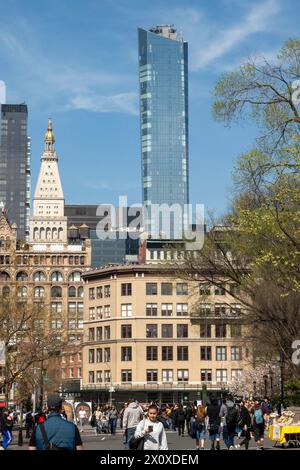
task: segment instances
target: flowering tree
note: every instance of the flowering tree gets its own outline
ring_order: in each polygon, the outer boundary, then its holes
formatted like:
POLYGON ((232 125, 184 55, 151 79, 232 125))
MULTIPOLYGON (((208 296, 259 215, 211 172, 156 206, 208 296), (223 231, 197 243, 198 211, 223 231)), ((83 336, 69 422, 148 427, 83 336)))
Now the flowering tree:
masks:
POLYGON ((240 375, 228 384, 228 388, 231 393, 236 396, 243 397, 244 399, 248 398, 270 396, 279 394, 280 390, 280 367, 271 362, 258 365, 255 368, 242 371, 240 375))

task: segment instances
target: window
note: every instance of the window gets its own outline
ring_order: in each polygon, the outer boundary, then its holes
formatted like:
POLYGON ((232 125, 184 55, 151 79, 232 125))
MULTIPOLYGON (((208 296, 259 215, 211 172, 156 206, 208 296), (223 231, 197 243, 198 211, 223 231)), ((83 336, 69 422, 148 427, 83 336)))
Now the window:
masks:
POLYGON ((171 324, 162 324, 162 338, 173 338, 173 325, 171 324))
POLYGON ((207 284, 201 284, 199 287, 199 291, 200 295, 205 296, 203 295, 208 296, 211 294, 211 290, 209 285, 207 284))
POLYGON ((158 328, 157 324, 147 324, 146 327, 146 338, 157 338, 158 336, 158 328))
POLYGON ((110 340, 110 326, 105 326, 104 329, 104 340, 110 340))
POLYGON ((157 311, 158 313, 157 307, 157 303, 147 303, 146 306, 146 316, 157 316, 157 311))
POLYGON ((110 305, 105 305, 104 308, 104 314, 106 318, 109 318, 110 316, 110 305))
POLYGON ((94 383, 94 371, 89 371, 89 383, 94 383))
POLYGON ((80 367, 78 368, 77 369, 77 376, 78 378, 82 378, 82 368, 80 367))
POLYGON ((76 319, 69 319, 68 322, 68 329, 76 329, 76 319))
POLYGON ((26 272, 22 271, 20 272, 18 272, 16 278, 17 281, 28 281, 28 274, 26 272))
POLYGON ((89 349, 89 363, 94 363, 95 361, 95 353, 94 349, 89 349))
POLYGON ((147 346, 146 349, 146 359, 149 361, 154 361, 158 360, 158 347, 154 346, 147 346))
POLYGON ((220 347, 216 347, 216 360, 219 361, 226 361, 227 359, 227 348, 222 346, 218 346, 220 347))
POLYGON ((109 298, 110 296, 110 285, 105 285, 104 288, 104 296, 105 298, 109 298))
POLYGON ((34 273, 33 278, 34 281, 37 282, 45 281, 46 278, 44 272, 40 271, 38 271, 34 273))
POLYGON ((23 286, 21 287, 19 287, 17 291, 17 296, 22 298, 26 298, 27 296, 27 287, 23 286))
POLYGON ((176 286, 176 294, 179 295, 188 295, 188 284, 186 283, 177 283, 176 286))
POLYGON ((121 382, 132 382, 132 370, 121 370, 121 382))
POLYGON ((172 312, 173 306, 172 304, 167 304, 163 303, 161 306, 161 312, 162 316, 172 316, 172 312))
POLYGON ((93 307, 91 308, 89 308, 89 320, 95 320, 95 308, 93 307))
POLYGON ((165 383, 173 383, 173 370, 171 369, 163 369, 162 372, 162 382, 165 383))
POLYGON ((201 322, 200 325, 200 337, 203 338, 211 338, 211 324, 206 322, 201 322))
POLYGON ((238 296, 240 293, 240 287, 236 284, 231 283, 229 286, 230 294, 233 296, 238 296))
POLYGON ((240 338, 241 336, 241 324, 231 324, 230 327, 230 332, 231 338, 240 338))
POLYGON ((212 358, 212 348, 209 346, 201 346, 200 349, 200 360, 203 361, 210 361, 212 358))
POLYGON ((177 316, 188 316, 188 304, 186 303, 178 303, 176 306, 176 312, 177 316))
POLYGON ((131 317, 132 315, 132 304, 121 304, 121 316, 124 317, 131 317))
POLYGON ((201 382, 211 382, 212 380, 212 370, 210 369, 201 369, 200 376, 201 382))
POLYGON ((233 346, 232 348, 231 346, 231 360, 234 361, 238 361, 242 359, 241 349, 242 348, 233 346))
POLYGON ((121 286, 121 296, 131 296, 132 294, 132 284, 130 283, 122 283, 121 286))
POLYGON ((76 313, 76 302, 68 302, 68 313, 72 315, 75 315, 76 313))
POLYGON ((73 272, 69 275, 68 280, 70 282, 80 282, 82 281, 81 272, 77 271, 76 271, 74 272, 73 272))
POLYGON ((121 347, 121 361, 132 361, 132 347, 121 347))
POLYGON ((111 374, 109 370, 106 370, 104 375, 105 379, 105 382, 108 383, 111 381, 111 374))
POLYGON ((96 353, 96 361, 97 363, 101 363, 103 360, 103 350, 101 348, 97 348, 96 353))
POLYGON ((80 352, 79 351, 77 355, 78 361, 78 362, 82 362, 82 353, 80 352))
POLYGON ((54 271, 51 276, 51 281, 54 282, 61 282, 63 281, 63 277, 61 272, 57 271, 54 271))
POLYGON ((97 370, 96 373, 96 379, 97 383, 102 383, 102 371, 97 370))
POLYGON ((89 328, 89 341, 94 341, 95 339, 95 329, 93 328, 89 328))
POLYGON ((73 286, 72 286, 68 288, 68 296, 71 297, 76 297, 76 288, 73 286))
POLYGON ((35 287, 34 292, 34 297, 39 298, 43 297, 45 296, 45 292, 44 287, 35 287))
POLYGON ((132 326, 130 325, 121 325, 121 338, 127 339, 128 338, 132 338, 132 326))
POLYGON ((148 369, 146 372, 146 379, 147 383, 152 382, 157 382, 158 380, 158 370, 156 369, 154 370, 153 368, 152 370, 148 369))
POLYGON ((226 314, 227 306, 226 304, 222 304, 216 303, 215 306, 215 315, 218 316, 225 316, 226 314))
POLYGON ((110 362, 110 348, 104 348, 104 361, 106 362, 110 362))
POLYGON ((219 383, 227 383, 227 369, 217 369, 216 372, 216 381, 219 383))
POLYGON ((157 283, 146 283, 146 295, 157 295, 157 283))
POLYGON ((188 382, 189 371, 185 369, 178 369, 177 374, 177 381, 180 382, 188 382))
POLYGON ((226 324, 222 323, 217 323, 215 327, 216 329, 216 338, 225 338, 226 336, 226 324))
POLYGON ((187 338, 188 336, 188 325, 186 324, 178 324, 177 327, 177 338, 187 338))
POLYGON ((161 295, 172 295, 172 283, 161 283, 161 295))
POLYGON ((201 316, 210 316, 211 314, 211 304, 205 303, 201 303, 200 306, 200 312, 201 316))
POLYGON ((239 304, 230 304, 230 316, 233 317, 239 317, 241 314, 241 305, 239 304))
POLYGON ((100 286, 98 287, 97 288, 97 299, 102 299, 103 297, 103 288, 104 287, 100 286))
POLYGON ((96 340, 98 341, 102 341, 103 337, 102 331, 103 331, 102 327, 97 327, 96 330, 96 340))
POLYGON ((215 287, 214 292, 215 295, 223 295, 221 296, 225 295, 225 286, 223 284, 219 284, 221 285, 215 287))
POLYGON ((61 287, 56 286, 51 288, 51 297, 54 298, 61 298, 62 296, 62 291, 61 287))
POLYGON ((177 360, 180 361, 187 361, 188 359, 188 346, 178 346, 177 349, 177 360))
POLYGON ((240 369, 232 369, 231 372, 231 380, 233 381, 238 380, 241 374, 242 374, 242 370, 240 369))
POLYGON ((95 298, 95 288, 89 288, 89 300, 94 300, 95 298))
POLYGON ((55 319, 51 320, 51 328, 54 329, 60 329, 62 326, 62 321, 59 319, 55 319))
POLYGON ((99 320, 103 318, 103 308, 102 306, 98 306, 97 309, 97 319, 99 320))
POLYGON ((78 287, 77 292, 77 297, 79 298, 83 298, 84 293, 83 286, 79 286, 81 287, 78 287))
POLYGON ((173 360, 173 347, 171 346, 163 346, 162 349, 162 361, 168 361, 173 360))

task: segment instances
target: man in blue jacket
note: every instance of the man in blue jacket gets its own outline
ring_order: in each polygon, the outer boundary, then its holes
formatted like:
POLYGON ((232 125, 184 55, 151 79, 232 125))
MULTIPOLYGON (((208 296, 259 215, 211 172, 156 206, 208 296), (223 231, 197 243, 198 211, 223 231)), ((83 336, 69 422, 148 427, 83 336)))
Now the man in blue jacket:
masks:
POLYGON ((78 428, 74 423, 65 420, 61 415, 62 407, 62 399, 57 395, 50 395, 47 401, 48 417, 46 421, 36 426, 32 434, 29 444, 29 450, 49 450, 54 447, 57 450, 83 450, 82 442, 78 428))

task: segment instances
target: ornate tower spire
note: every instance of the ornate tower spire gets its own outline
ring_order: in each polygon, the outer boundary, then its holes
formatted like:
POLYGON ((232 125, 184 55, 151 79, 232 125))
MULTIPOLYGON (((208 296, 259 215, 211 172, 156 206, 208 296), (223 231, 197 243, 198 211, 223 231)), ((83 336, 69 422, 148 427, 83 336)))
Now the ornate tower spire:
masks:
POLYGON ((45 134, 45 150, 48 151, 54 151, 55 136, 54 135, 52 127, 52 121, 50 117, 48 120, 48 125, 47 130, 45 134))

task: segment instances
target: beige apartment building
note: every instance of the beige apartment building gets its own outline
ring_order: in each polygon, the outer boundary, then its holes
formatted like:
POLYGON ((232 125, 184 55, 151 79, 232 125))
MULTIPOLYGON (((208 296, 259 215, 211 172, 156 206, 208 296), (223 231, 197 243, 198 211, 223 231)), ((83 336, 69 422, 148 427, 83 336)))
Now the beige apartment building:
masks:
POLYGON ((111 400, 118 405, 134 395, 139 401, 157 400, 163 403, 183 401, 205 400, 208 393, 213 392, 220 395, 226 391, 230 383, 250 361, 250 351, 243 338, 242 309, 230 295, 225 294, 222 284, 217 288, 206 285, 199 280, 188 283, 175 277, 175 274, 162 264, 138 264, 109 266, 85 273, 84 318, 83 370, 82 389, 84 398, 102 402, 111 400))

